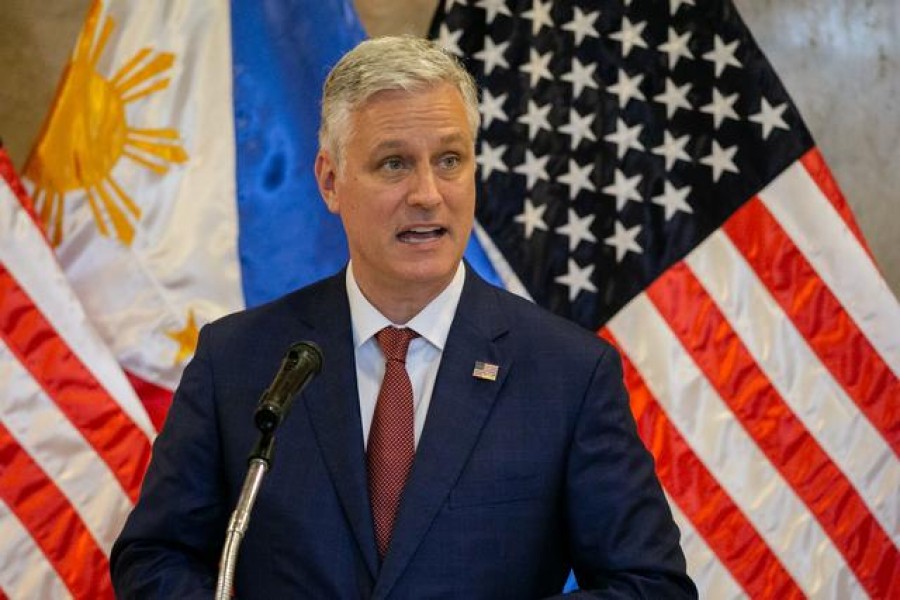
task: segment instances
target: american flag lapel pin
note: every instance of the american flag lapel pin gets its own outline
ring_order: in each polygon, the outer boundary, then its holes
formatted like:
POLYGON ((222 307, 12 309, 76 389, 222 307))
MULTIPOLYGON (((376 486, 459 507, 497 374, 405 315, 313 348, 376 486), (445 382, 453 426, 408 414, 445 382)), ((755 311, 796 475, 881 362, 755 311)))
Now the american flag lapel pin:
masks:
POLYGON ((499 369, 499 366, 494 364, 488 363, 481 361, 476 361, 475 364, 472 375, 477 378, 491 381, 495 381, 497 377, 499 369))

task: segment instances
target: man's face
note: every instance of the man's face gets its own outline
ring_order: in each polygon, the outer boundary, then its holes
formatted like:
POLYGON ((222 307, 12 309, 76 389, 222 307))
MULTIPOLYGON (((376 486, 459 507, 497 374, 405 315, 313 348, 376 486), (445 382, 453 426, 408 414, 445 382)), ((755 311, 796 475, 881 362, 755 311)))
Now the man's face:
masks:
POLYGON ((366 296, 393 297, 413 290, 433 297, 449 283, 463 254, 473 223, 475 198, 475 168, 474 145, 461 94, 450 84, 440 84, 422 91, 412 92, 393 90, 378 92, 351 115, 351 125, 341 172, 332 156, 321 150, 316 163, 316 174, 322 194, 330 211, 339 215, 345 228, 355 278, 366 296))

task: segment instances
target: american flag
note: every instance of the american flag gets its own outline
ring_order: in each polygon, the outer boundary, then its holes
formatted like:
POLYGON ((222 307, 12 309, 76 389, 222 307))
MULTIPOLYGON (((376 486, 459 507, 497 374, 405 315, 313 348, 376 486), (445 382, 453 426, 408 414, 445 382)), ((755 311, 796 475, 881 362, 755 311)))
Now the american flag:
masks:
POLYGON ((482 362, 484 361, 476 361, 473 371, 473 376, 477 378, 495 381, 499 371, 498 365, 482 362))
POLYGON ((649 0, 553 2, 549 0, 445 0, 433 22, 430 35, 462 59, 480 83, 478 237, 507 265, 506 285, 611 340, 621 350, 634 413, 682 531, 690 571, 705 597, 897 598, 900 593, 898 566, 900 400, 900 306, 880 275, 848 207, 796 109, 729 0, 649 0))
POLYGON ((23 598, 112 598, 107 555, 137 495, 150 452, 153 426, 120 366, 94 330, 60 268, 4 149, 0 153, 0 391, 0 597, 23 598))

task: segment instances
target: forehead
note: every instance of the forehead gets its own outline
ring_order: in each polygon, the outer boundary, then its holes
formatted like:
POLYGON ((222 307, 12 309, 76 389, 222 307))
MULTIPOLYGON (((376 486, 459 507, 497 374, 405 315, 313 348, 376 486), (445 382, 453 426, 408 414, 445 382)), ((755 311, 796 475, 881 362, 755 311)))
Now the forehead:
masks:
POLYGON ((444 82, 414 90, 391 89, 376 92, 359 105, 351 114, 354 133, 353 137, 370 137, 370 135, 408 134, 417 132, 422 135, 442 131, 445 135, 454 129, 464 136, 473 137, 468 120, 465 103, 459 90, 451 84, 444 82))

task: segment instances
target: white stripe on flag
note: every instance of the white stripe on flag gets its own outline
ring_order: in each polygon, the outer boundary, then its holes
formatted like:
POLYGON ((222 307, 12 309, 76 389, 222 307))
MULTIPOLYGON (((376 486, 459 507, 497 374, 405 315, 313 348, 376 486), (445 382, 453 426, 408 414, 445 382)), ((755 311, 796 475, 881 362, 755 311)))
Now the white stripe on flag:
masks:
POLYGON ((642 293, 636 297, 609 322, 608 326, 676 428, 734 502, 742 511, 804 592, 811 595, 825 589, 841 590, 837 597, 858 597, 864 594, 854 574, 815 518, 764 455, 686 352, 649 299, 642 293))
POLYGON ((20 445, 52 480, 69 501, 107 557, 132 505, 130 500, 113 474, 80 433, 43 391, 4 343, 0 340, 0 388, 7 390, 4 401, 0 406, 0 419, 20 445))
POLYGON ((718 600, 733 600, 747 598, 746 594, 734 579, 729 571, 719 560, 706 543, 704 539, 697 533, 689 519, 679 510, 678 506, 671 498, 667 497, 674 518, 681 532, 681 544, 687 560, 688 573, 704 596, 718 600))
POLYGON ((769 184, 758 196, 773 215, 885 361, 896 376, 900 375, 900 305, 866 252, 802 165, 796 162, 769 184))
POLYGON ((900 534, 897 530, 898 517, 897 492, 900 487, 900 466, 891 448, 821 363, 726 234, 717 230, 685 259, 771 383, 804 426, 857 490, 877 520, 896 543, 900 534))
POLYGON ((0 180, 0 205, 13 207, 0 210, 0 261, 28 294, 35 305, 47 319, 72 351, 117 402, 135 424, 152 440, 156 431, 135 392, 107 347, 90 327, 86 326, 88 320, 44 238, 33 221, 21 207, 18 199, 11 191, 4 180, 0 180))
POLYGON ((0 589, 12 600, 20 598, 51 599, 55 600, 71 598, 71 594, 41 550, 36 545, 30 535, 7 505, 0 499, 0 556, 3 560, 0 564, 0 589))

